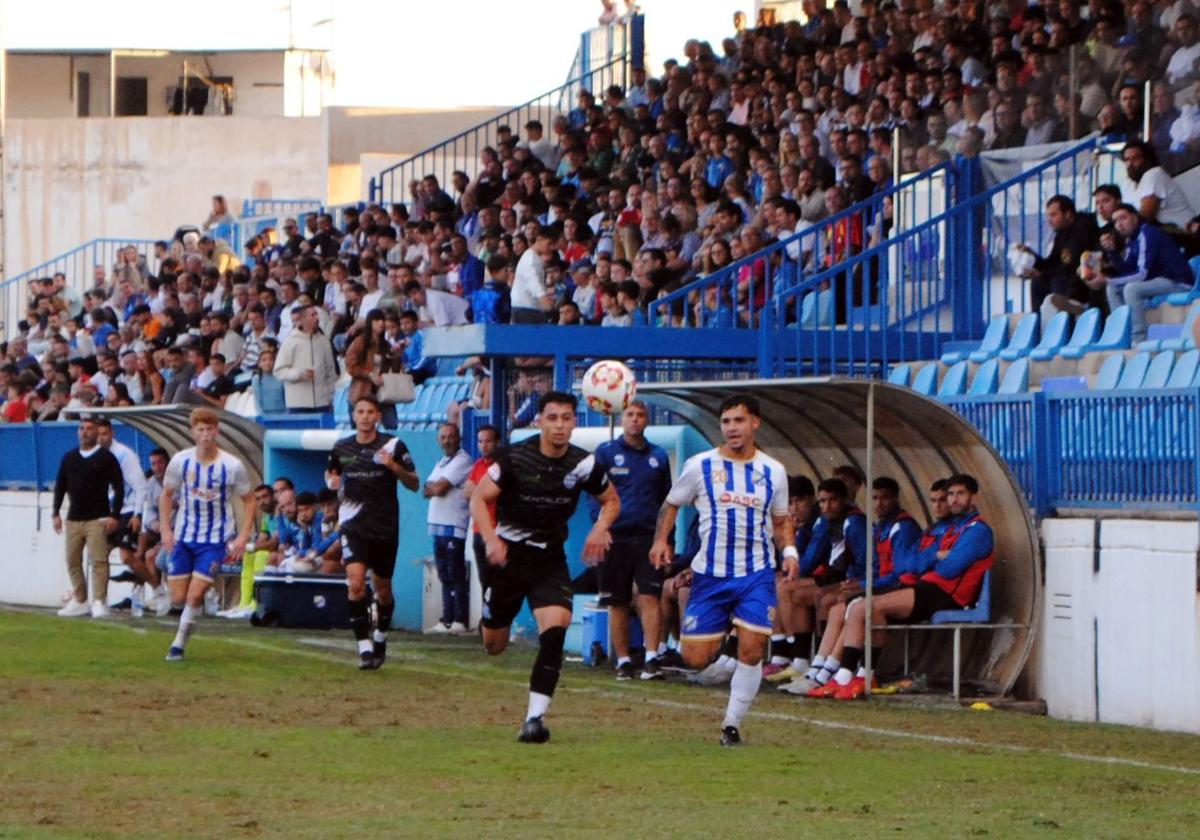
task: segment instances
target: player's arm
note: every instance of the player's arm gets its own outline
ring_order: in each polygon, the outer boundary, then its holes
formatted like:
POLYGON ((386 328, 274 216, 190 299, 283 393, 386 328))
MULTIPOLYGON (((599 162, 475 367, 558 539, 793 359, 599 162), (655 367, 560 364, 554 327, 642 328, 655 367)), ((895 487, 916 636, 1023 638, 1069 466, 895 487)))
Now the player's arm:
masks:
POLYGON ((447 494, 452 486, 449 480, 445 478, 441 478, 435 481, 426 481, 423 488, 423 498, 441 497, 447 494))
POLYGON ((620 514, 620 499, 615 487, 610 483, 605 486, 603 491, 595 496, 600 505, 597 518, 585 542, 583 554, 584 561, 590 565, 594 565, 602 561, 613 541, 609 530, 620 514))
POLYGON ((230 552, 230 557, 239 559, 244 555, 254 529, 257 506, 257 500, 252 489, 241 494, 243 509, 243 523, 236 537, 230 552))
POLYGON ((175 488, 168 482, 164 480, 164 489, 160 494, 158 502, 159 508, 159 518, 162 549, 168 553, 172 551, 174 546, 174 529, 171 525, 173 514, 175 488))
POLYGON ((378 455, 379 463, 388 468, 398 479, 405 488, 413 492, 417 491, 420 485, 420 480, 416 473, 411 457, 406 448, 401 450, 398 445, 397 450, 391 451, 386 447, 380 450, 378 455))
POLYGON ((796 580, 799 575, 799 553, 795 545, 794 526, 790 516, 786 512, 782 514, 776 514, 772 516, 774 531, 774 540, 777 547, 781 552, 783 558, 781 567, 787 580, 796 580))
POLYGON ((469 504, 471 515, 486 546, 488 562, 496 566, 503 566, 507 559, 507 546, 497 533, 489 508, 500 497, 500 488, 490 475, 485 474, 471 498, 469 504))
POLYGON ((673 558, 673 547, 670 543, 670 536, 673 532, 677 518, 679 508, 668 500, 661 505, 657 518, 654 541, 650 552, 649 559, 655 568, 664 569, 670 566, 673 558))

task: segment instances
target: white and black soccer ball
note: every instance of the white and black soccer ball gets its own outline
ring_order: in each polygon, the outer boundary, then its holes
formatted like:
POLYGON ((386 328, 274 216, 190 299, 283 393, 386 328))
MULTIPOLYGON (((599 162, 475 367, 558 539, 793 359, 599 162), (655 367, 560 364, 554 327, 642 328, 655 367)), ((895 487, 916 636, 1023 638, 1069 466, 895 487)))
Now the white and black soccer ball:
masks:
POLYGON ((584 375, 581 385, 581 392, 589 409, 608 415, 619 415, 635 398, 637 382, 632 370, 620 361, 612 360, 601 360, 590 366, 584 375))

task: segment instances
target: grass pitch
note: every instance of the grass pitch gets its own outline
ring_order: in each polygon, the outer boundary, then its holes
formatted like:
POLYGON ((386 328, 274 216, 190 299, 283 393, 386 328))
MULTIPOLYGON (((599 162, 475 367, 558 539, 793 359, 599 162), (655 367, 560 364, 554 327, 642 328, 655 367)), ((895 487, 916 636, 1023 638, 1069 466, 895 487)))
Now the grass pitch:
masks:
POLYGON ((743 728, 746 747, 728 751, 715 745, 726 692, 669 684, 615 683, 610 670, 568 664, 548 720, 554 739, 546 746, 516 744, 532 651, 518 648, 491 660, 472 641, 393 634, 388 665, 377 673, 358 673, 347 634, 257 630, 215 619, 202 622, 181 665, 161 661, 175 628, 165 620, 70 621, 31 611, 0 611, 0 837, 667 837, 817 836, 841 829, 860 837, 1196 837, 1200 829, 1200 738, 1119 727, 1074 725, 1017 714, 916 706, 886 699, 854 704, 796 700, 765 688, 743 728))

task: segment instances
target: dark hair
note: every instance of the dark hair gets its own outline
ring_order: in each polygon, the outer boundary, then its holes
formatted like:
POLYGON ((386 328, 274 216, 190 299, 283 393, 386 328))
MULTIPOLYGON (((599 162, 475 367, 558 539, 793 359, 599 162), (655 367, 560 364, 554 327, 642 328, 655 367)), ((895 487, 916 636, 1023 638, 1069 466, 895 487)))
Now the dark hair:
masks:
POLYGON ((872 490, 878 490, 885 491, 893 495, 898 497, 900 489, 897 481, 893 478, 886 476, 879 476, 872 481, 872 490))
POLYGON ((979 487, 978 481, 972 475, 964 473, 958 473, 946 479, 946 483, 947 489, 953 486, 960 486, 966 488, 971 495, 978 493, 979 487))
POLYGON ((806 476, 797 475, 788 477, 788 492, 790 498, 795 498, 810 497, 816 495, 812 481, 806 476))
POLYGON ((317 495, 311 491, 303 491, 296 495, 295 501, 298 506, 317 505, 317 495))
POLYGON ((375 396, 368 394, 364 394, 357 397, 354 402, 352 409, 356 408, 359 403, 366 401, 370 403, 377 412, 382 412, 381 404, 375 396))
POLYGON ((275 490, 269 484, 261 484, 254 488, 254 492, 256 493, 264 490, 273 494, 275 490))
POLYGON ((1139 210, 1129 203, 1123 202, 1113 210, 1114 216, 1117 211, 1126 211, 1136 216, 1139 216, 1139 210))
POLYGON ((1064 195, 1058 194, 1050 198, 1047 202, 1047 210, 1053 205, 1057 205, 1060 211, 1064 213, 1076 213, 1076 206, 1073 200, 1069 197, 1064 195))
POLYGON ((722 415, 733 408, 742 407, 753 417, 760 417, 761 413, 760 404, 756 398, 747 394, 735 394, 724 399, 720 405, 718 416, 722 415))
POLYGON ((322 488, 316 495, 317 504, 323 504, 337 501, 338 497, 336 492, 328 488, 322 488))
POLYGON ((837 496, 845 500, 848 496, 848 489, 842 480, 835 478, 828 478, 819 482, 817 488, 818 492, 823 492, 837 496))
POLYGON ((112 423, 110 419, 105 417, 99 417, 94 420, 95 426, 102 428, 112 428, 112 423))
POLYGON ((482 432, 491 432, 498 440, 500 436, 497 426, 489 424, 485 424, 478 427, 476 430, 477 435, 482 432))
POLYGON ((860 470, 855 466, 848 464, 836 466, 831 474, 835 477, 849 477, 856 483, 860 485, 865 484, 865 478, 860 470))
POLYGON ((155 447, 147 454, 150 456, 160 456, 169 459, 169 455, 166 450, 160 447, 155 447))
POLYGON ((290 478, 286 477, 279 477, 273 481, 283 482, 285 489, 294 490, 294 484, 290 478))
POLYGON ((538 407, 539 413, 545 410, 547 406, 552 404, 563 405, 569 405, 573 411, 577 410, 578 404, 577 398, 572 394, 562 391, 558 391, 552 390, 542 395, 539 400, 538 407))
POLYGON ((412 310, 405 310, 400 313, 399 317, 401 320, 410 319, 419 322, 418 314, 412 310))
POLYGON ((1102 193, 1109 195, 1118 201, 1122 200, 1122 194, 1119 186, 1112 184, 1105 184, 1097 187, 1093 192, 1093 196, 1102 193))
POLYGON ((948 485, 948 480, 943 478, 934 481, 930 487, 930 492, 945 492, 948 485))

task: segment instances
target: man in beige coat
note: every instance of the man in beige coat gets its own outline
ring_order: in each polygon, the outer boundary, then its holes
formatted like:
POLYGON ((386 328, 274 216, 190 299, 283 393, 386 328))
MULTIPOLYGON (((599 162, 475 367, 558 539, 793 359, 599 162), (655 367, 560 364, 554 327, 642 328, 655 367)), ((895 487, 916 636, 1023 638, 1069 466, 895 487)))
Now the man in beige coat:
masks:
POLYGON ((289 412, 323 412, 331 409, 338 372, 331 343, 319 328, 319 313, 317 307, 310 305, 294 310, 296 325, 280 347, 273 374, 284 383, 285 402, 289 412))

